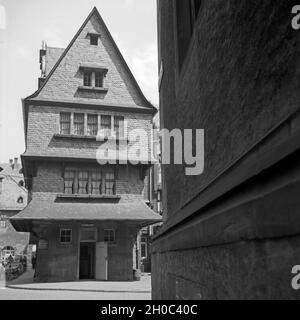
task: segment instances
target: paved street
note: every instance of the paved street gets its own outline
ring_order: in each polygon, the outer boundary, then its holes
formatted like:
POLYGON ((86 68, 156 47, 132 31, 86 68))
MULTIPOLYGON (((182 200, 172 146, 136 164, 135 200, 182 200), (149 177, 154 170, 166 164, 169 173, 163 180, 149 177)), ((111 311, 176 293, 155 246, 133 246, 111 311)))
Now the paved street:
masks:
POLYGON ((151 293, 127 293, 117 292, 113 293, 109 292, 89 292, 71 291, 33 290, 13 289, 8 288, 4 289, 0 289, 0 300, 151 300, 151 293))
POLYGON ((53 283, 37 283, 33 282, 33 273, 31 269, 15 280, 11 281, 6 285, 9 287, 0 289, 0 300, 151 300, 151 279, 150 275, 146 274, 142 276, 141 281, 128 282, 92 281, 65 282, 53 283))

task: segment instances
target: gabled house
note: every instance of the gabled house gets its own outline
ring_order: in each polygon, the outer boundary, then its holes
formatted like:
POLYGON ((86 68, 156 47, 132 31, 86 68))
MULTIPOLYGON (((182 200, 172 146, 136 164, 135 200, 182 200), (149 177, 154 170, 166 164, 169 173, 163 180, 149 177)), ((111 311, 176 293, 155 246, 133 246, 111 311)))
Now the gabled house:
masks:
POLYGON ((39 89, 32 95, 23 100, 23 110, 26 145, 26 150, 22 157, 25 179, 29 192, 30 204, 20 213, 10 220, 17 231, 31 232, 31 242, 37 244, 36 277, 38 281, 66 281, 82 279, 115 280, 133 280, 135 270, 140 270, 140 253, 136 244, 137 236, 141 228, 161 220, 160 216, 152 211, 147 205, 145 199, 145 180, 152 163, 149 140, 153 117, 157 111, 144 96, 96 8, 94 8, 82 25, 66 49, 51 48, 44 45, 40 53, 40 62, 42 73, 39 83, 39 89), (136 129, 141 129, 150 134, 141 138, 140 144, 144 148, 142 152, 136 145, 131 133, 136 129), (103 153, 99 154, 99 148, 104 149, 103 153), (112 161, 104 163, 108 158, 112 161), (135 162, 123 161, 127 159, 135 162))

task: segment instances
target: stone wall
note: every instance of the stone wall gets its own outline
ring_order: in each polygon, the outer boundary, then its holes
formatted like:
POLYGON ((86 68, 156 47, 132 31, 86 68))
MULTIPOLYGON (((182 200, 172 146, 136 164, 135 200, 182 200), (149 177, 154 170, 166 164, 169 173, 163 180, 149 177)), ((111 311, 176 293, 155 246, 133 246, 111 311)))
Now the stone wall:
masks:
MULTIPOLYGON (((52 224, 50 222, 34 227, 40 238, 48 241, 48 247, 44 249, 38 248, 37 255, 37 262, 36 277, 37 281, 73 281, 79 279, 79 235, 81 224, 68 222, 59 224, 52 224), (67 245, 59 243, 59 232, 60 228, 72 228, 72 243, 67 245)), ((97 229, 98 242, 104 242, 104 229, 115 229, 116 242, 112 244, 108 244, 108 280, 113 281, 127 281, 133 280, 133 267, 132 252, 137 230, 129 226, 125 223, 107 222, 102 223, 98 222, 94 224, 97 229)))
POLYGON ((158 10, 159 42, 159 56, 165 67, 160 90, 160 105, 162 124, 164 128, 205 129, 205 165, 203 175, 186 177, 183 166, 163 166, 165 227, 153 242, 153 298, 227 299, 270 298, 294 298, 300 295, 291 289, 291 268, 298 263, 300 224, 298 214, 300 205, 298 195, 300 177, 299 164, 300 133, 299 94, 299 60, 300 46, 299 35, 291 27, 291 10, 294 1, 259 1, 209 0, 202 3, 188 51, 181 70, 177 66, 177 49, 175 28, 174 1, 159 1, 158 10))

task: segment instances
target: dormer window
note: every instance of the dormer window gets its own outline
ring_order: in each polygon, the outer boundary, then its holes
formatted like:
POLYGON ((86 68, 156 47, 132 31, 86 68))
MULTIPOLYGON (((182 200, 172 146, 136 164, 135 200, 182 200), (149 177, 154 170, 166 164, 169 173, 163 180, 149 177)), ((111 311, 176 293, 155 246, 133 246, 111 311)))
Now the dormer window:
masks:
POLYGON ((92 72, 90 71, 84 71, 84 75, 83 79, 84 77, 83 81, 84 79, 83 83, 84 81, 83 85, 87 87, 93 86, 92 85, 92 72))
POLYGON ((90 45, 92 45, 97 46, 98 44, 98 35, 92 34, 90 36, 90 45))
POLYGON ((95 87, 102 88, 103 86, 103 80, 104 76, 103 72, 99 71, 98 71, 96 72, 95 73, 95 87))
POLYGON ((82 72, 82 77, 83 85, 78 88, 80 90, 91 91, 95 91, 103 93, 105 93, 109 90, 105 87, 105 78, 108 71, 108 68, 104 66, 96 64, 90 63, 83 63, 85 64, 81 64, 79 68, 82 72))

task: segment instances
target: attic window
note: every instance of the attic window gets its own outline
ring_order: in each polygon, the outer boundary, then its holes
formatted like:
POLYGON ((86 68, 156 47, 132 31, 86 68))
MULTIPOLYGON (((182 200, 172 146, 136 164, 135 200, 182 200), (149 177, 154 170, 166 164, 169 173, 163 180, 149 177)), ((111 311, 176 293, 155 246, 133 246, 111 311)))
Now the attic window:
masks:
POLYGON ((17 201, 18 204, 22 204, 23 202, 23 197, 20 196, 17 201))
POLYGON ((99 71, 98 71, 96 72, 95 73, 95 87, 99 87, 99 88, 103 87, 103 83, 104 73, 99 71))
POLYGON ((90 34, 90 45, 92 45, 97 46, 98 44, 98 35, 92 34, 90 34))

